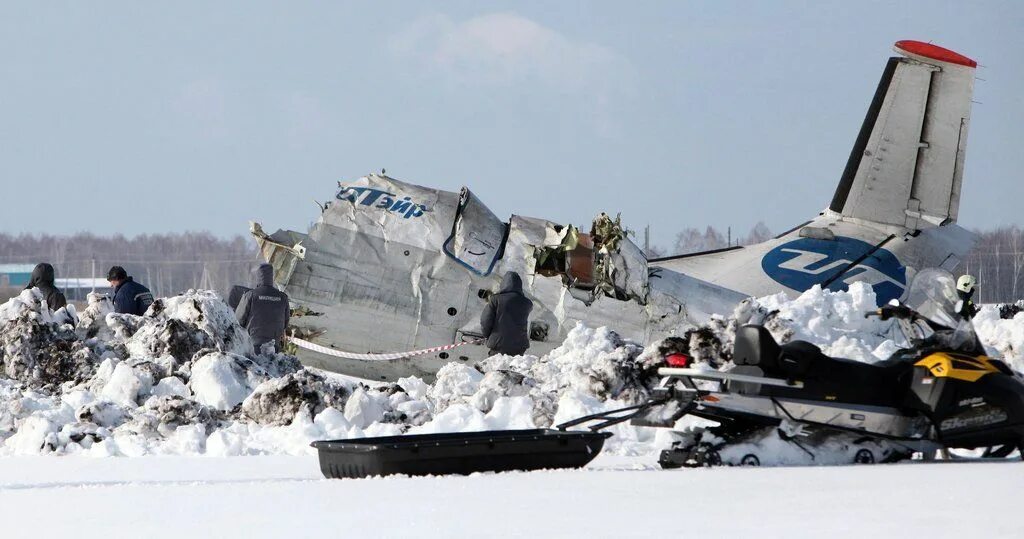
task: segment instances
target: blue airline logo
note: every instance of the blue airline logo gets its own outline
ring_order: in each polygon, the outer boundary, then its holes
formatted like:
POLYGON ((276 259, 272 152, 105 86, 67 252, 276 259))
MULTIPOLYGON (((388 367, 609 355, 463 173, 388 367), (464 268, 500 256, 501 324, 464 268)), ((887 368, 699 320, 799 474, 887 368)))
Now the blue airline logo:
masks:
POLYGON ((340 190, 336 196, 337 200, 345 200, 350 202, 354 205, 371 206, 381 210, 401 216, 405 219, 422 217, 425 213, 430 211, 425 205, 417 203, 407 196, 400 200, 396 194, 369 187, 341 186, 340 190))
POLYGON ((847 237, 837 237, 833 240, 802 238, 781 245, 768 252, 761 260, 762 270, 775 281, 789 288, 803 292, 817 284, 829 283, 826 288, 836 291, 846 290, 851 283, 858 281, 864 282, 873 287, 879 306, 902 296, 906 283, 906 269, 892 253, 880 248, 864 259, 858 260, 874 248, 870 243, 847 237), (850 264, 859 260, 855 266, 844 272, 850 264))

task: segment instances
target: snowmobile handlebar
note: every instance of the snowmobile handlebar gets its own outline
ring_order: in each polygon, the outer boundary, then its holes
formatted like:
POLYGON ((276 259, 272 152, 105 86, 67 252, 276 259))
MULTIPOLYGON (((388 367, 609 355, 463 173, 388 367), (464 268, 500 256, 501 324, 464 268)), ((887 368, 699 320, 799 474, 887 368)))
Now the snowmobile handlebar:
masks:
POLYGON ((908 307, 901 305, 885 305, 874 311, 865 313, 865 318, 876 316, 885 321, 891 318, 905 319, 912 320, 920 318, 918 314, 908 307))
POLYGON ((874 311, 865 314, 865 318, 876 316, 885 321, 894 318, 901 320, 906 320, 912 323, 922 322, 935 332, 944 331, 951 331, 951 328, 935 322, 923 316, 916 311, 904 305, 885 305, 874 311))

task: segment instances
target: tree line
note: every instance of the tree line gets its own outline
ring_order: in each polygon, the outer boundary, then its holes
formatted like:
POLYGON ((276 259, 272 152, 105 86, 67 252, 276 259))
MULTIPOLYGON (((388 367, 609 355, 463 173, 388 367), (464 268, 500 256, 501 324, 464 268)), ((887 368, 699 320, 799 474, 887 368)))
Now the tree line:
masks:
POLYGON ((1005 303, 1016 302, 1024 297, 1024 231, 1016 225, 984 231, 975 231, 979 237, 973 249, 959 267, 959 272, 973 274, 978 280, 978 301, 986 303, 1005 303))
MULTIPOLYGON (((252 270, 260 261, 255 242, 246 237, 219 238, 208 232, 187 232, 172 234, 151 234, 128 237, 121 235, 105 236, 83 233, 68 236, 0 234, 0 264, 34 264, 43 261, 53 264, 60 278, 104 278, 110 266, 120 265, 159 296, 168 296, 198 288, 214 290, 226 297, 232 285, 249 283, 252 270)), ((975 230, 978 240, 957 271, 974 274, 979 280, 978 301, 988 303, 1014 302, 1024 297, 1024 230, 1015 225, 988 230, 975 230)), ((715 227, 687 228, 678 232, 671 248, 650 246, 646 253, 652 258, 717 249, 735 245, 750 245, 772 238, 774 233, 763 223, 758 223, 745 233, 723 232, 715 227)), ((85 292, 81 292, 72 299, 83 299, 85 292)), ((7 296, 16 290, 7 290, 7 296)))
MULTIPOLYGON (((0 234, 0 264, 33 264, 45 261, 53 265, 59 278, 104 279, 109 268, 114 265, 123 266, 131 276, 148 287, 159 297, 175 295, 190 289, 212 289, 225 296, 233 284, 249 284, 251 271, 259 262, 257 249, 254 240, 240 236, 224 239, 207 232, 188 232, 168 234, 147 234, 129 238, 123 235, 99 236, 89 233, 82 233, 66 236, 24 234, 20 235, 0 234)), ((72 291, 70 297, 81 301, 87 291, 72 291)))

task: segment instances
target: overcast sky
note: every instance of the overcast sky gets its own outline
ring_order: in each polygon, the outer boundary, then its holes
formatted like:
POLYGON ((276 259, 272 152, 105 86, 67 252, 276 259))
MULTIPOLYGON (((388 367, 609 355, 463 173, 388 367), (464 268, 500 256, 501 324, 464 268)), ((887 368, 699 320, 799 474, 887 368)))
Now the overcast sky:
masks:
POLYGON ((332 198, 337 182, 383 168, 400 180, 452 190, 467 184, 502 218, 514 213, 585 225, 598 211, 621 212, 630 229, 651 225, 654 242, 666 246, 683 226, 747 229, 761 219, 778 232, 809 218, 828 204, 893 43, 900 39, 932 40, 980 62, 969 142, 960 223, 971 228, 1024 221, 1024 2, 574 2, 534 2, 94 2, 0 3, 0 232, 136 234, 206 229, 223 236, 246 232, 248 220, 259 219, 267 229, 304 229, 319 213, 313 201, 332 198))

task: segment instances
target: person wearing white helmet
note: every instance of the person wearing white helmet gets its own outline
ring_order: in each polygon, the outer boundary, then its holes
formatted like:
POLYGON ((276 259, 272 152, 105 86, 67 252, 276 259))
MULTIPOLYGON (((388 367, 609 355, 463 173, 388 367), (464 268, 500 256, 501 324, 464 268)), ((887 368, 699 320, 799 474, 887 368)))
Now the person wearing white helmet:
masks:
POLYGON ((970 320, 976 315, 979 309, 972 300, 977 284, 976 277, 966 274, 959 277, 957 284, 957 290, 960 301, 960 305, 959 314, 964 318, 970 320))

